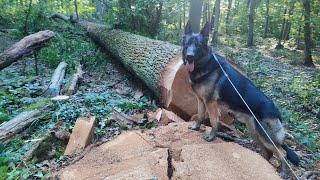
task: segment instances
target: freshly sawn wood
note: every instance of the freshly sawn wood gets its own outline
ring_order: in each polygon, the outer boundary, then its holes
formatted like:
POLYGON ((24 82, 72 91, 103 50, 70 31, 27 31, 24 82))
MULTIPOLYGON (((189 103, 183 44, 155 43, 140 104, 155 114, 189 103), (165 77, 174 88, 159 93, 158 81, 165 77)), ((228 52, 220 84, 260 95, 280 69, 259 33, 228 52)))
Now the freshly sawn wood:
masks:
POLYGON ((1 70, 9 66, 13 63, 17 61, 22 57, 34 54, 36 52, 43 47, 48 40, 54 36, 54 32, 47 30, 43 31, 40 31, 34 34, 25 37, 21 40, 12 46, 12 47, 0 54, 0 70, 1 70))
MULTIPOLYGON (((175 113, 185 120, 189 120, 190 117, 197 113, 197 100, 189 82, 188 74, 183 65, 181 54, 181 47, 167 42, 156 40, 122 31, 123 30, 108 30, 105 26, 98 24, 87 22, 79 22, 86 29, 89 36, 102 46, 108 50, 129 70, 142 80, 155 94, 165 108, 175 113)), ((226 122, 230 122, 230 116, 225 116, 229 118, 226 122)), ((221 112, 222 116, 227 112, 221 112)))

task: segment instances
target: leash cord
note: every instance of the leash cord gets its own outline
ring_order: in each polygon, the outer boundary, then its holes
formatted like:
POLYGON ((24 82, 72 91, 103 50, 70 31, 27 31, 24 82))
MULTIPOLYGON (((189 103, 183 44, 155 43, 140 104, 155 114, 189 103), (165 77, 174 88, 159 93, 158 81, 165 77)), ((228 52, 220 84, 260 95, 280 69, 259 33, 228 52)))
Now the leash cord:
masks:
POLYGON ((228 75, 225 71, 220 63, 217 58, 215 54, 216 53, 212 53, 214 57, 215 61, 216 60, 224 74, 234 89, 237 93, 248 109, 253 116, 256 121, 262 129, 267 136, 268 138, 271 142, 280 155, 284 160, 287 165, 296 178, 298 180, 299 180, 299 178, 285 158, 284 156, 275 144, 267 132, 263 127, 262 125, 257 118, 251 109, 241 95, 237 89, 232 82, 228 75))

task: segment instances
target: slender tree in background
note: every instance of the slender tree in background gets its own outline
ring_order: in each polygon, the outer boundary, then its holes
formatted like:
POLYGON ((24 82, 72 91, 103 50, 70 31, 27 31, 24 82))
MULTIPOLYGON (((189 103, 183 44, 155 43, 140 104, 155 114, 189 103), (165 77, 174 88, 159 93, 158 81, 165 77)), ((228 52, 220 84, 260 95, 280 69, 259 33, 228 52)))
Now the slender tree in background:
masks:
POLYGON ((203 7, 202 23, 202 26, 204 26, 207 20, 207 9, 208 5, 207 2, 204 2, 203 7))
POLYGON ((159 6, 156 6, 155 10, 156 14, 155 18, 152 21, 152 26, 150 28, 150 32, 149 32, 152 38, 153 37, 154 37, 159 33, 161 17, 162 11, 163 3, 161 0, 159 4, 157 5, 159 6))
POLYGON ((77 0, 74 0, 75 11, 76 17, 76 21, 79 21, 79 17, 78 8, 77 0))
POLYGON ((185 27, 186 23, 185 25, 186 21, 186 4, 187 3, 183 2, 183 27, 185 27))
POLYGON ((286 21, 285 17, 287 12, 287 10, 285 7, 284 13, 282 19, 282 23, 280 33, 278 38, 278 42, 276 47, 274 48, 277 49, 283 49, 284 47, 281 42, 282 42, 282 38, 284 33, 285 21, 286 21))
POLYGON ((215 6, 214 4, 212 15, 210 22, 210 30, 209 28, 210 32, 211 34, 211 30, 212 31, 214 27, 215 15, 215 6))
POLYGON ((103 13, 103 6, 101 0, 95 0, 95 4, 97 17, 100 17, 103 13))
POLYGON ((248 37, 248 41, 247 45, 250 47, 251 46, 253 46, 253 41, 254 27, 255 11, 256 0, 250 0, 249 9, 250 7, 249 20, 249 28, 248 37))
POLYGON ((196 33, 200 32, 200 23, 202 10, 203 0, 191 0, 190 6, 189 19, 191 24, 192 30, 192 31, 196 33))
POLYGON ((220 0, 216 0, 215 2, 214 9, 215 10, 214 13, 214 18, 213 33, 212 44, 216 44, 218 40, 218 34, 219 26, 220 10, 220 0))
POLYGON ((229 36, 230 23, 231 7, 232 5, 232 0, 228 0, 227 14, 226 19, 226 34, 228 34, 229 36))
POLYGON ((182 9, 181 5, 183 5, 180 3, 184 3, 180 1, 182 0, 179 0, 179 2, 178 7, 179 5, 178 9, 179 7, 178 12, 178 29, 181 30, 182 29, 182 25, 181 18, 182 14, 180 13, 182 13, 182 9))
POLYGON ((295 6, 296 0, 291 0, 290 3, 290 5, 288 9, 288 16, 289 17, 285 18, 285 22, 284 29, 282 37, 283 40, 288 40, 289 38, 289 36, 291 28, 291 24, 293 12, 295 6))
POLYGON ((305 56, 304 60, 304 64, 310 66, 314 65, 312 60, 311 47, 311 34, 310 17, 310 10, 311 12, 310 4, 310 0, 303 0, 304 12, 304 39, 305 45, 304 52, 305 56))
POLYGON ((266 6, 265 21, 264 31, 263 34, 263 38, 266 38, 268 34, 269 24, 269 19, 270 21, 269 14, 269 0, 266 0, 266 6))
POLYGON ((108 0, 103 0, 103 14, 107 12, 108 8, 108 0))
POLYGON ((27 10, 25 19, 24 24, 24 34, 28 34, 28 21, 30 16, 32 5, 32 0, 29 1, 29 6, 27 10))

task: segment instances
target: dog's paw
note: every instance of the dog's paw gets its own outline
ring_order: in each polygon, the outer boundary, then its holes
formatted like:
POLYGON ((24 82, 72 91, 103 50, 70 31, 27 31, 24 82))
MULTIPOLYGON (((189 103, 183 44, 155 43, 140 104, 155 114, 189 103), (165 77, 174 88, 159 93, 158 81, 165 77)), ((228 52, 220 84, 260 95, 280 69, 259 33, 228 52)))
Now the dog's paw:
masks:
POLYGON ((200 128, 200 124, 199 126, 196 122, 195 124, 190 125, 188 128, 192 130, 198 131, 200 128))
POLYGON ((280 177, 285 180, 288 179, 288 174, 285 172, 280 172, 280 177))
POLYGON ((214 136, 210 134, 205 134, 203 137, 203 139, 207 141, 208 142, 210 142, 214 140, 215 136, 214 136))

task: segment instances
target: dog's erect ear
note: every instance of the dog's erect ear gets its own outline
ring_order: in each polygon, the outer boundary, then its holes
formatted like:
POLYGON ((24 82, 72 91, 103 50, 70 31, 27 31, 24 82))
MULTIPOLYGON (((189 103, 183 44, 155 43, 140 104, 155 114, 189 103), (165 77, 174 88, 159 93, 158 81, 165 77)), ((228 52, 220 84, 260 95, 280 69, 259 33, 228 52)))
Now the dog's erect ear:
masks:
POLYGON ((186 25, 185 28, 185 34, 191 34, 192 32, 190 20, 188 20, 186 25))
POLYGON ((200 34, 204 36, 207 41, 209 38, 209 24, 210 23, 206 22, 200 33, 200 34))

